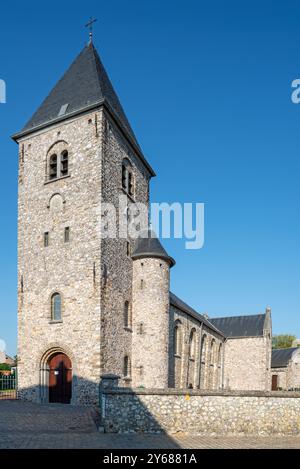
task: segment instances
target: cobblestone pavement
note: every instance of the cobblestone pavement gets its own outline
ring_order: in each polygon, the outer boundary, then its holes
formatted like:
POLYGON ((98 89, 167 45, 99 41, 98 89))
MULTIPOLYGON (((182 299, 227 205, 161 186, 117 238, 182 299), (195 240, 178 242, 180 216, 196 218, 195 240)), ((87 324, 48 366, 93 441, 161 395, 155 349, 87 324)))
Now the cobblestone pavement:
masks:
POLYGON ((129 448, 136 449, 175 449, 182 448, 187 449, 226 448, 230 449, 241 448, 300 448, 300 436, 282 437, 205 437, 180 434, 171 436, 163 435, 129 435, 103 434, 98 432, 95 422, 95 416, 88 408, 59 405, 46 405, 42 406, 29 403, 14 401, 0 401, 0 448, 72 448, 125 449, 129 448))

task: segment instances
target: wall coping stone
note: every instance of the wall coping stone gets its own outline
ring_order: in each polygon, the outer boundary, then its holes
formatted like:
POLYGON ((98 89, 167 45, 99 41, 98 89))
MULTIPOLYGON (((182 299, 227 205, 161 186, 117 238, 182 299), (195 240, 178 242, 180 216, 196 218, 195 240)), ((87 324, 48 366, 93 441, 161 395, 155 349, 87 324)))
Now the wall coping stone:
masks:
POLYGON ((160 395, 173 396, 171 395, 184 396, 188 395, 191 396, 210 396, 245 397, 260 397, 264 398, 268 397, 277 398, 300 398, 300 392, 290 391, 252 391, 244 390, 246 391, 236 390, 217 390, 213 391, 207 390, 175 389, 153 389, 131 388, 115 388, 111 389, 104 389, 103 392, 105 394, 124 395, 160 395))

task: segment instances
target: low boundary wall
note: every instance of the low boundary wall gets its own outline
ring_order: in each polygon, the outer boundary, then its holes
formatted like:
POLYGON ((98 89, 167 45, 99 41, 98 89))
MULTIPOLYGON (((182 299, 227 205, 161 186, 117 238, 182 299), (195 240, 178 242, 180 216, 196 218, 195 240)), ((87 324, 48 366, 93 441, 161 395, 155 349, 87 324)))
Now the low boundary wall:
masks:
POLYGON ((101 403, 102 423, 106 432, 129 433, 157 433, 164 432, 170 434, 181 432, 202 435, 293 435, 300 434, 300 392, 261 392, 221 391, 217 392, 182 390, 158 390, 140 389, 106 388, 101 391, 101 403))

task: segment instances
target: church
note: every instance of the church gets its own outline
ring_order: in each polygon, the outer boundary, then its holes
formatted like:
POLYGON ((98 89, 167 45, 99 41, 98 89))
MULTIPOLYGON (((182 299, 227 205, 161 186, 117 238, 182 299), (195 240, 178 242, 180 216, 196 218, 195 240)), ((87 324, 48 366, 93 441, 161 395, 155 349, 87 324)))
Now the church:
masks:
POLYGON ((270 308, 257 315, 213 318, 200 314, 170 291, 170 273, 176 263, 149 228, 149 235, 136 239, 103 238, 99 230, 99 203, 117 204, 120 194, 125 195, 129 205, 133 203, 150 204, 150 182, 155 173, 143 153, 94 45, 91 39, 21 131, 12 136, 19 146, 18 202, 18 385, 20 398, 40 403, 57 402, 78 405, 97 405, 99 401, 99 387, 103 374, 119 375, 121 387, 156 389, 174 388, 200 390, 271 390, 271 353, 272 331, 270 308))

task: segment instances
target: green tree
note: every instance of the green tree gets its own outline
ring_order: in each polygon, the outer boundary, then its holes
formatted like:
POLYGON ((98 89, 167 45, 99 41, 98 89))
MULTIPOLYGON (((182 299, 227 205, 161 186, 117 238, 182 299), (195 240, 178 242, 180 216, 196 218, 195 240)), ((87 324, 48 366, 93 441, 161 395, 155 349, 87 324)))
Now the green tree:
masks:
POLYGON ((296 336, 289 334, 281 334, 277 335, 274 335, 272 341, 272 348, 276 349, 279 348, 287 348, 291 347, 293 342, 296 338, 296 336))
POLYGON ((0 370, 9 371, 11 368, 8 364, 0 364, 0 370))

